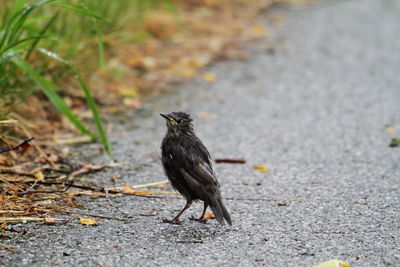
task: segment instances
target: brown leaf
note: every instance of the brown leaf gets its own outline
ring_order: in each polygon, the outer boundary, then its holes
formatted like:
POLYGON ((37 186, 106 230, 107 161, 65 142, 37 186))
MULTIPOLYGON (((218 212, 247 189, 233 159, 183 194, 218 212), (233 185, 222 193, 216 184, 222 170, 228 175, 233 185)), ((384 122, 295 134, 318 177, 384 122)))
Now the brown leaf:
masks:
POLYGON ((33 146, 29 143, 27 143, 23 144, 20 148, 20 152, 22 156, 23 155, 33 146))
POLYGON ((7 166, 11 166, 12 164, 12 162, 8 157, 0 155, 0 165, 7 166))
POLYGON ((45 219, 44 217, 44 224, 50 225, 54 225, 58 223, 56 222, 55 218, 50 217, 46 217, 45 219))

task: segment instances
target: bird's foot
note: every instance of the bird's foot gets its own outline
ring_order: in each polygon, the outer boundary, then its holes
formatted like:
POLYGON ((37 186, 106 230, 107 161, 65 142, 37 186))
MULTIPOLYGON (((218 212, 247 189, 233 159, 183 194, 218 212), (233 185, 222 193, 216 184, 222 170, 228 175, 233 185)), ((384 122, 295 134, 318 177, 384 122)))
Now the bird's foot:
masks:
POLYGON ((182 221, 177 220, 173 219, 171 220, 167 219, 163 219, 163 223, 175 224, 178 225, 182 224, 182 221))
POLYGON ((197 221, 201 223, 206 224, 207 223, 207 219, 203 218, 196 218, 193 216, 188 219, 192 220, 197 221))

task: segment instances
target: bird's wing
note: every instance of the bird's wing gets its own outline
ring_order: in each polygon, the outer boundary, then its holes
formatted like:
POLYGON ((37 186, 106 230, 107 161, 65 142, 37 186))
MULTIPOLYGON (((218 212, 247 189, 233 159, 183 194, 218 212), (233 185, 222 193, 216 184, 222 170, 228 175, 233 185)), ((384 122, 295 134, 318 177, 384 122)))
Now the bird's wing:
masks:
POLYGON ((218 182, 211 168, 207 163, 201 162, 188 171, 191 176, 202 184, 205 185, 218 185, 218 182))

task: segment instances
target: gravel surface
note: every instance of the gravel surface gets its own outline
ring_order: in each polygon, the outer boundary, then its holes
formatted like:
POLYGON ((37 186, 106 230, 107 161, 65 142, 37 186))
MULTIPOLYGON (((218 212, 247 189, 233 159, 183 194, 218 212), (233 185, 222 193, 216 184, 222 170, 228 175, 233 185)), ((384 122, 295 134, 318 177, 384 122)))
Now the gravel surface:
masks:
MULTIPOLYGON (((118 174, 118 184, 140 184, 164 179, 158 149, 165 130, 165 121, 157 113, 184 110, 194 115, 196 131, 214 157, 246 158, 247 163, 242 165, 216 164, 215 169, 220 181, 224 198, 265 199, 263 200, 224 200, 233 220, 233 227, 221 227, 214 219, 205 225, 187 219, 200 213, 202 203, 197 203, 183 215, 184 222, 181 226, 161 223, 162 218, 170 218, 185 205, 183 200, 148 199, 133 197, 112 199, 114 204, 131 215, 133 221, 127 223, 111 220, 101 220, 98 227, 84 227, 74 220, 62 225, 48 226, 32 224, 16 225, 14 229, 25 229, 33 235, 1 241, 17 246, 19 253, 1 252, 1 263, 8 266, 48 266, 57 264, 63 266, 178 266, 310 266, 335 257, 356 266, 400 266, 400 148, 389 148, 390 137, 400 136, 400 2, 395 0, 365 0, 361 1, 324 1, 310 8, 275 8, 259 19, 270 26, 272 16, 280 16, 283 26, 274 28, 267 38, 268 47, 251 48, 248 60, 222 63, 209 70, 218 76, 215 84, 199 80, 192 85, 177 89, 148 103, 138 112, 116 119, 112 141, 115 160, 128 163, 120 169, 111 169, 90 178, 107 185, 112 174, 118 174), (266 173, 253 170, 253 166, 264 164, 270 168, 266 173), (395 132, 390 134, 385 131, 386 124, 394 124, 395 132), (160 216, 139 216, 154 211, 160 216)), ((122 217, 105 199, 90 199, 84 204, 92 213, 122 217)), ((90 161, 109 162, 107 156, 98 156, 90 161)), ((89 145, 84 151, 94 151, 97 145, 89 145)))

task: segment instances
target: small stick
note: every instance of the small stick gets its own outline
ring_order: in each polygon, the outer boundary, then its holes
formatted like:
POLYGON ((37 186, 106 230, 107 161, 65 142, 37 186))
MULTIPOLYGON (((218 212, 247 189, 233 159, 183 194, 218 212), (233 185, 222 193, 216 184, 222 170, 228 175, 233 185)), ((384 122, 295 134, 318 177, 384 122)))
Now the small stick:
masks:
POLYGON ((34 221, 41 221, 45 220, 43 218, 35 217, 5 217, 1 218, 0 217, 0 222, 3 223, 3 222, 8 223, 17 222, 34 221))
POLYGON ((11 250, 9 251, 13 252, 18 248, 15 246, 9 245, 1 243, 0 242, 0 247, 2 247, 7 250, 11 250))
POLYGON ((0 150, 0 153, 4 153, 9 151, 16 150, 25 145, 30 144, 28 143, 34 139, 32 136, 31 138, 29 138, 25 140, 19 144, 13 147, 9 147, 2 150, 0 150))
POLYGON ((218 163, 223 163, 240 164, 245 164, 246 162, 247 161, 243 159, 239 159, 223 158, 218 158, 220 159, 215 159, 215 162, 218 163))
POLYGON ((263 201, 280 202, 302 202, 302 200, 281 200, 265 198, 222 198, 226 200, 231 200, 248 201, 263 201))
POLYGON ((87 216, 95 217, 105 219, 112 220, 116 220, 120 221, 129 222, 133 220, 131 219, 126 219, 114 217, 106 216, 102 215, 98 215, 94 214, 81 212, 71 211, 65 211, 66 213, 71 214, 77 214, 87 216))
POLYGON ((72 172, 68 175, 68 178, 71 179, 75 177, 75 176, 92 173, 95 172, 102 170, 106 168, 116 167, 122 165, 119 163, 113 163, 109 164, 101 165, 88 166, 84 166, 81 168, 72 172))
POLYGON ((126 216, 130 215, 128 214, 120 209, 120 208, 113 204, 110 198, 109 199, 109 194, 107 189, 106 188, 105 193, 107 200, 111 207, 115 208, 119 213, 125 216, 126 216))
MULTIPOLYGON (((169 183, 169 181, 167 180, 163 180, 161 181, 155 182, 144 184, 130 186, 131 188, 136 189, 142 188, 151 187, 155 186, 169 183)), ((110 187, 106 189, 111 190, 123 190, 124 187, 122 186, 117 186, 119 187, 113 186, 115 187, 110 187)))

